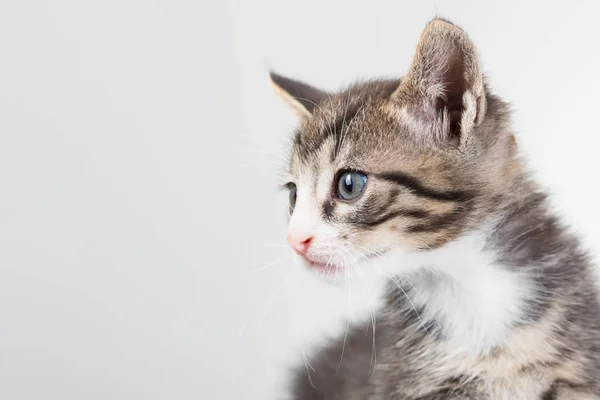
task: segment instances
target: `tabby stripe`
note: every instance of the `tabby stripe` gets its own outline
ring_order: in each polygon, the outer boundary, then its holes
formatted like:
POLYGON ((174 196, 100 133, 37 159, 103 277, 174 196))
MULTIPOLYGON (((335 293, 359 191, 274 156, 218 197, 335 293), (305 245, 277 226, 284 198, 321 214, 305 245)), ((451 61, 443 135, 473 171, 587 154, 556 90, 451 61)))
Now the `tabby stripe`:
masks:
POLYGON ((355 215, 350 218, 348 222, 353 223, 366 228, 372 228, 396 217, 401 216, 420 219, 429 217, 431 215, 428 211, 420 209, 391 209, 396 203, 397 197, 400 193, 399 188, 392 188, 388 193, 387 199, 383 199, 381 196, 373 195, 368 197, 355 215))
POLYGON ((318 151, 325 141, 332 135, 335 139, 335 146, 333 154, 332 152, 332 157, 336 156, 342 141, 342 135, 344 127, 347 127, 352 120, 356 115, 360 109, 360 106, 352 105, 346 110, 345 115, 343 114, 339 115, 335 120, 327 125, 319 134, 312 144, 310 150, 314 152, 318 151))
POLYGON ((553 385, 553 386, 543 393, 540 399, 541 400, 556 400, 557 390, 556 392, 557 387, 553 385))
POLYGON ((478 384, 473 382, 473 379, 464 375, 460 375, 449 379, 439 384, 442 388, 429 393, 424 396, 419 397, 414 400, 446 399, 455 398, 473 398, 468 394, 471 394, 470 388, 466 385, 470 382, 476 385, 478 384))
POLYGON ((362 226, 371 228, 384 223, 390 220, 399 216, 409 217, 418 219, 427 218, 430 214, 428 211, 415 209, 416 210, 399 210, 386 213, 377 218, 377 217, 371 219, 362 217, 363 220, 358 223, 362 226))
POLYGON ((473 193, 469 191, 440 191, 426 187, 415 178, 399 172, 384 172, 386 173, 375 174, 376 177, 402 186, 410 190, 415 195, 442 201, 449 201, 462 202, 470 200, 474 197, 473 193))
POLYGON ((359 111, 359 107, 353 106, 346 111, 345 115, 343 114, 339 116, 331 123, 329 125, 322 133, 324 136, 331 135, 339 136, 342 132, 344 125, 348 125, 356 115, 359 111))
POLYGON ((423 223, 409 226, 405 230, 410 233, 427 233, 436 232, 454 225, 464 217, 464 213, 455 211, 449 213, 440 215, 434 216, 423 223))
POLYGON ((343 133, 344 124, 348 128, 353 120, 361 108, 357 106, 353 106, 350 110, 347 110, 345 114, 340 118, 336 119, 334 124, 335 144, 334 150, 332 155, 334 159, 339 152, 343 141, 343 133))
POLYGON ((577 391, 581 390, 580 394, 587 393, 587 391, 582 386, 566 380, 558 379, 553 382, 551 386, 547 391, 542 394, 541 400, 556 400, 558 395, 559 388, 564 387, 572 389, 573 391, 577 391))
POLYGON ((324 203, 322 209, 322 215, 325 220, 331 220, 332 218, 336 203, 333 199, 330 199, 325 202, 324 203))

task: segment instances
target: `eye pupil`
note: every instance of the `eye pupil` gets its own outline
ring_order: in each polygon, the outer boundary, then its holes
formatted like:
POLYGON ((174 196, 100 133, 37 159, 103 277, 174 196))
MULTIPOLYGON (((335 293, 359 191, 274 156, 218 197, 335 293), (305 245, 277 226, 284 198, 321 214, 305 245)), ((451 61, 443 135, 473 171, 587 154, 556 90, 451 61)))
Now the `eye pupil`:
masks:
POLYGON ((366 184, 367 180, 367 176, 359 172, 353 171, 348 171, 341 174, 338 183, 337 194, 339 198, 348 201, 357 199, 362 193, 366 184))
POLYGON ((352 192, 353 186, 352 182, 352 178, 351 174, 347 174, 346 173, 344 182, 346 189, 349 193, 352 192))

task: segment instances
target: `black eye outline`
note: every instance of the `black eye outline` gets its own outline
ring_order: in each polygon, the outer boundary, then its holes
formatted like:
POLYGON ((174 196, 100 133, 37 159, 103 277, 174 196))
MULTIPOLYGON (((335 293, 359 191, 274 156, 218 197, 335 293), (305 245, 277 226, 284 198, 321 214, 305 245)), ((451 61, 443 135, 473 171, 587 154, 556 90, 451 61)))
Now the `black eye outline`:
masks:
POLYGON ((334 189, 336 197, 340 200, 346 202, 353 202, 360 198, 365 191, 368 181, 368 174, 360 171, 354 170, 340 170, 336 175, 336 179, 334 179, 334 189), (350 179, 350 183, 353 183, 352 178, 358 178, 363 180, 362 185, 359 192, 352 197, 352 193, 350 193, 350 196, 344 194, 342 189, 341 191, 342 180, 344 180, 346 184, 349 177, 350 179))
POLYGON ((288 195, 289 203, 289 210, 290 214, 293 212, 296 204, 297 194, 297 187, 295 183, 291 182, 289 182, 284 185, 289 191, 289 197, 288 195))

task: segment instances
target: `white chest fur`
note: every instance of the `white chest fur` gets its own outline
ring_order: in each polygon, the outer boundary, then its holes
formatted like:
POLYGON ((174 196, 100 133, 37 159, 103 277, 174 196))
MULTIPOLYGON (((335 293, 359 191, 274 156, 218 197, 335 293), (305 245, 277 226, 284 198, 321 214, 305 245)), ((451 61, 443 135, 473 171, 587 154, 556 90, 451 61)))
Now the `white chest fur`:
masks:
POLYGON ((521 274, 498 264, 495 253, 485 248, 485 235, 479 232, 462 237, 456 241, 436 250, 407 255, 403 269, 408 266, 413 273, 404 274, 403 287, 412 302, 418 309, 422 310, 420 317, 424 322, 431 322, 443 331, 444 335, 454 346, 481 354, 506 340, 509 330, 523 315, 525 299, 532 295, 532 283, 521 274))

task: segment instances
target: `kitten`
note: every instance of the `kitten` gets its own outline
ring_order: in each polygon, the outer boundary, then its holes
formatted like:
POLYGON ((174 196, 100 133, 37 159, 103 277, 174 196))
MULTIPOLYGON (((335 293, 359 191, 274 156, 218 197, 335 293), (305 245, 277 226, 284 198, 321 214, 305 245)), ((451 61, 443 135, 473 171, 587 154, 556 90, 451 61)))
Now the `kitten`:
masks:
POLYGON ((518 155, 507 105, 486 87, 477 52, 467 34, 448 21, 437 19, 426 25, 409 72, 401 80, 378 80, 360 83, 334 95, 272 72, 271 79, 276 89, 301 115, 302 123, 293 140, 287 183, 290 193, 290 215, 288 241, 305 265, 330 277, 351 272, 389 276, 384 303, 377 313, 377 329, 366 334, 370 320, 322 349, 311 363, 312 369, 298 368, 291 391, 293 399, 513 399, 568 400, 600 399, 600 309, 592 267, 577 241, 550 211, 545 195, 528 176, 518 155))

